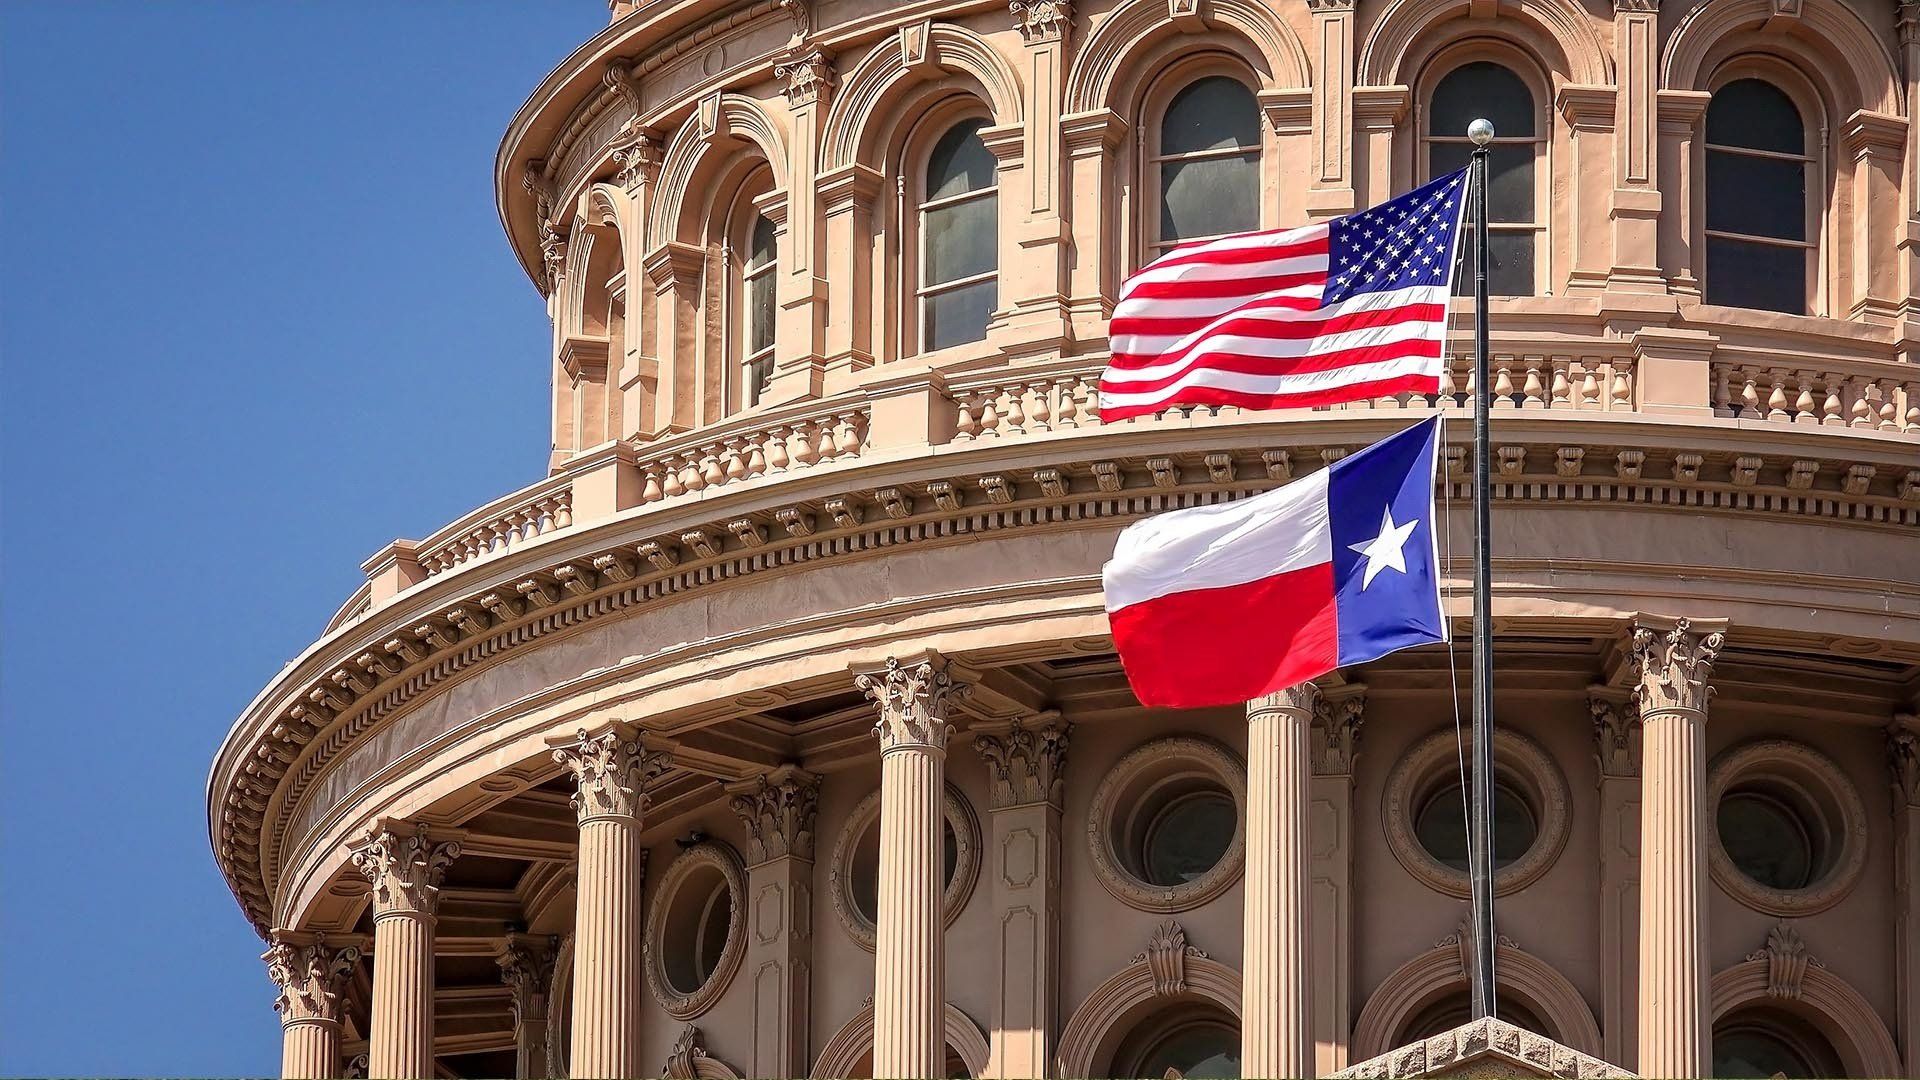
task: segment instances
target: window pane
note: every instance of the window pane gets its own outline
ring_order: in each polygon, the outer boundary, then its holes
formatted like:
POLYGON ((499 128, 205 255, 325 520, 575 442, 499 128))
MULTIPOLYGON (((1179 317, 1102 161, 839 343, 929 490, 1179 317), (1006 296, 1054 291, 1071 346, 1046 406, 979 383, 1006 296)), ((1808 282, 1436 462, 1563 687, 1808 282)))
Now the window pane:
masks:
POLYGON ((1709 303, 1772 310, 1796 314, 1805 314, 1807 256, 1804 249, 1709 237, 1706 241, 1706 267, 1705 298, 1709 303))
POLYGON ((1176 94, 1165 113, 1160 134, 1161 153, 1170 155, 1209 150, 1257 146, 1259 142, 1259 119, 1257 102, 1251 91, 1240 82, 1223 75, 1199 79, 1176 94))
MULTIPOLYGON (((1522 296, 1533 295, 1535 291, 1535 262, 1536 232, 1529 231, 1492 231, 1489 235, 1489 296, 1522 296)), ((1462 277, 1472 278, 1469 273, 1462 277)))
POLYGON ((1795 154, 1806 154, 1803 123, 1797 108, 1786 94, 1770 83, 1757 79, 1743 79, 1728 84, 1714 93, 1706 116, 1706 139, 1707 143, 1795 154))
POLYGON ((942 136, 930 154, 925 187, 927 200, 944 198, 995 186, 995 160, 977 134, 986 122, 982 119, 971 119, 959 123, 942 136))
POLYGON ((1470 122, 1477 118, 1486 118, 1494 124, 1496 137, 1529 137, 1535 135, 1534 99, 1526 84, 1510 70, 1496 63, 1479 61, 1463 65, 1444 77, 1434 91, 1430 107, 1429 134, 1447 137, 1463 137, 1470 122))
POLYGON ((771 221, 763 216, 757 216, 754 223, 750 243, 750 252, 747 264, 748 269, 763 266, 773 261, 776 255, 776 245, 775 230, 771 221))
POLYGON ((987 280, 924 298, 925 336, 923 349, 934 350, 984 338, 989 317, 997 300, 997 281, 987 280))
POLYGON ((923 285, 933 285, 994 270, 997 264, 997 195, 985 195, 966 201, 936 208, 923 214, 925 264, 922 279, 923 285))
POLYGON ((756 353, 774 344, 775 308, 775 287, 776 273, 765 272, 750 280, 748 285, 749 301, 749 352, 756 353))
POLYGON ((1795 240, 1806 240, 1806 168, 1805 163, 1708 150, 1706 162, 1707 229, 1795 240))
MULTIPOLYGON (((1537 211, 1534 184, 1534 166, 1538 151, 1534 145, 1496 144, 1489 149, 1489 221, 1505 223, 1535 223, 1537 211)), ((1438 177, 1470 164, 1472 145, 1467 143, 1436 142, 1429 144, 1430 176, 1438 177)))
POLYGON ((1259 224, 1259 196, 1260 180, 1257 155, 1164 162, 1161 168, 1162 190, 1160 240, 1171 241, 1255 229, 1259 224))

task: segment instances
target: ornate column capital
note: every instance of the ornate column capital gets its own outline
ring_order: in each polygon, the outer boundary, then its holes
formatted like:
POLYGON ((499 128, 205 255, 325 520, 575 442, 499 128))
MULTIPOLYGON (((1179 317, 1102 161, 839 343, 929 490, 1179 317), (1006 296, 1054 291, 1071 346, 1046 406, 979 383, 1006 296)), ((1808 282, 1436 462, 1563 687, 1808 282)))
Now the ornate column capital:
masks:
POLYGON ((352 864, 372 883, 375 919, 391 915, 434 915, 439 889, 446 870, 461 852, 461 845, 457 840, 435 841, 429 834, 428 825, 382 818, 352 851, 352 864))
POLYGON ((1898 714, 1887 728, 1888 761, 1897 807, 1920 808, 1920 716, 1909 714, 1898 714))
POLYGON ((1352 13, 1355 9, 1355 0, 1307 0, 1307 5, 1310 11, 1315 14, 1335 14, 1352 13))
POLYGON ((612 148, 612 158, 616 167, 615 180, 628 192, 636 191, 652 179, 658 163, 658 144, 652 131, 647 129, 633 128, 616 139, 612 148))
POLYGON ((814 860, 816 841, 815 829, 820 777, 792 765, 783 765, 760 777, 727 787, 732 796, 729 805, 745 824, 748 832, 748 852, 750 861, 753 865, 788 856, 810 861, 814 860))
POLYGON ((553 760, 567 768, 577 788, 570 802, 581 825, 603 818, 642 818, 649 802, 649 785, 672 766, 671 750, 650 748, 642 742, 636 729, 616 721, 592 732, 584 727, 552 750, 553 760))
POLYGON ((1660 6, 1660 0, 1614 0, 1614 10, 1616 14, 1631 14, 1640 13, 1657 14, 1660 6))
POLYGON ((1596 754, 1602 778, 1637 778, 1641 771, 1641 726, 1638 701, 1633 695, 1594 686, 1589 691, 1588 702, 1596 740, 1596 754))
POLYGON ((953 680, 943 659, 934 656, 908 664, 890 656, 883 670, 856 675, 855 686, 874 702, 879 717, 873 730, 881 742, 883 754, 899 749, 922 748, 945 752, 953 727, 951 711, 955 702, 970 691, 970 685, 953 680))
POLYGON ((1635 620, 1631 641, 1631 656, 1640 680, 1636 691, 1640 715, 1677 711, 1704 712, 1714 691, 1707 681, 1725 641, 1725 621, 1695 622, 1691 620, 1643 616, 1635 620))
POLYGON ((1062 808, 1064 795, 1064 766, 1072 727, 1052 712, 1025 720, 1017 719, 974 729, 973 746, 988 764, 991 782, 990 803, 992 810, 1044 803, 1062 808))
POLYGON ((1280 711, 1301 713, 1310 716, 1317 710, 1321 697, 1319 687, 1311 682, 1304 682, 1273 693, 1266 694, 1247 703, 1248 718, 1267 712, 1280 711))
POLYGON ((1357 684, 1335 698, 1322 695, 1316 706, 1311 741, 1311 762, 1313 775, 1344 776, 1352 774, 1364 722, 1365 687, 1357 684))
POLYGON ((798 107, 822 102, 836 81, 831 55, 816 46, 803 46, 793 50, 774 65, 774 76, 783 82, 790 106, 798 107))
POLYGON ((1069 0, 1009 0, 1009 9, 1015 24, 1028 44, 1064 41, 1070 32, 1072 20, 1072 6, 1069 0))
POLYGON ((338 1022, 342 1017, 344 991, 362 951, 355 945, 334 946, 328 943, 324 934, 307 935, 278 930, 272 933, 272 943, 261 959, 267 964, 269 977, 280 990, 273 1007, 285 1023, 306 1020, 338 1022))
POLYGON ((547 1003, 552 981, 557 950, 557 938, 530 934, 509 934, 496 957, 503 983, 511 990, 510 1004, 516 1028, 526 1020, 545 1021, 547 1013, 547 1003))

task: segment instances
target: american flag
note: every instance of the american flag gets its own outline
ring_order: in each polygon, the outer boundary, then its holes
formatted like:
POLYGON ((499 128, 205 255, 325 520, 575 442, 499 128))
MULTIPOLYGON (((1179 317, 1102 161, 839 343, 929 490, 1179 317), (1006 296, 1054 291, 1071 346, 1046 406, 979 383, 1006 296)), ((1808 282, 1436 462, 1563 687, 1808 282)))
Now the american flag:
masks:
POLYGON ((1455 256, 1467 186, 1464 168, 1365 211, 1300 228, 1243 233, 1177 247, 1125 281, 1110 324, 1111 358, 1100 384, 1100 416, 1108 422, 1185 405, 1232 405, 1250 409, 1302 407, 1412 392, 1437 393, 1455 256))

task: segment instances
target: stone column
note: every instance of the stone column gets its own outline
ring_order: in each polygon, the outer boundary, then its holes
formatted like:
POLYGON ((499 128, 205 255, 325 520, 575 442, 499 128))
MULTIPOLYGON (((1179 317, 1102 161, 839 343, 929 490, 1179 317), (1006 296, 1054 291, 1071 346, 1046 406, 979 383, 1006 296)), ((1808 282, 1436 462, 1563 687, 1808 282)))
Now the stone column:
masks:
POLYGON ((271 979, 280 990, 274 1008, 280 1014, 283 1031, 282 1077, 288 1080, 328 1080, 341 1074, 341 1025, 344 991, 360 956, 360 949, 352 945, 337 946, 329 943, 324 935, 274 930, 270 947, 263 955, 271 979))
POLYGON ((1117 292, 1121 245, 1109 223, 1117 213, 1120 183, 1117 154, 1130 129, 1126 121, 1111 109, 1102 109, 1061 117, 1061 134, 1065 154, 1063 199, 1067 205, 1069 240, 1074 257, 1068 260, 1068 305, 1072 336, 1079 341, 1097 341, 1107 337, 1107 323, 1117 292))
POLYGON ((1905 1075, 1910 1078, 1920 1077, 1920 716, 1902 715, 1888 728, 1888 752, 1894 798, 1893 803, 1895 847, 1894 876, 1896 934, 1895 955, 1896 991, 1896 1019, 1895 1038, 1905 1061, 1905 1075))
POLYGON ((1312 1075, 1316 1061, 1311 1033, 1308 810, 1310 781, 1309 740, 1320 691, 1309 682, 1248 702, 1248 768, 1242 1005, 1241 1072, 1250 1077, 1303 1077, 1312 1075))
POLYGON ((784 765, 757 779, 732 787, 731 806, 747 825, 749 865, 746 970, 752 973, 752 1015, 753 1049, 748 1076, 806 1076, 812 1062, 808 1038, 810 1023, 812 885, 819 778, 792 765, 784 765))
POLYGON ((575 1077, 600 1078, 648 1076, 640 1055, 642 999, 641 943, 643 931, 641 897, 644 856, 640 833, 648 799, 647 786, 671 765, 671 753, 642 745, 635 727, 616 721, 593 730, 581 729, 553 750, 554 759, 567 768, 578 789, 572 799, 580 829, 576 882, 570 1069, 575 1077))
POLYGON ((1709 1076, 1711 1038, 1705 895, 1708 888, 1705 830, 1712 825, 1706 806, 1704 729, 1711 690, 1707 679, 1725 640, 1723 620, 1704 622, 1641 615, 1632 629, 1632 658, 1639 677, 1637 698, 1642 720, 1643 782, 1637 1073, 1644 1076, 1685 1078, 1709 1076))
POLYGON ((373 885, 374 967, 369 1073, 378 1080, 423 1080, 434 1076, 434 937, 439 887, 446 870, 460 852, 459 841, 436 841, 424 824, 382 818, 353 851, 352 862, 373 885))
POLYGON ((703 249, 675 241, 666 241, 647 254, 643 265, 654 287, 655 340, 659 381, 654 414, 654 433, 667 434, 688 430, 700 422, 701 396, 696 368, 701 346, 701 321, 706 253, 703 249))
POLYGON ((1617 96, 1614 111, 1613 187, 1611 205, 1613 255, 1608 284, 1609 289, 1642 292, 1664 291, 1664 282, 1658 258, 1658 239, 1662 202, 1657 163, 1660 146, 1658 102, 1660 37, 1657 28, 1659 0, 1614 0, 1614 17, 1617 96))
POLYGON ((1313 19, 1312 51, 1315 76, 1313 90, 1313 151, 1314 171, 1307 197, 1307 211, 1316 218, 1344 215, 1355 209, 1352 97, 1354 77, 1354 0, 1307 0, 1313 19))
POLYGON ((1354 768, 1364 716, 1365 685, 1348 684, 1323 695, 1312 732, 1312 771, 1309 831, 1311 850, 1308 925, 1312 928, 1310 970, 1312 981, 1311 1031, 1314 1044, 1315 1075, 1328 1075, 1349 1066, 1352 1028, 1353 865, 1352 812, 1354 768))
POLYGON ((990 1055, 985 1076, 1029 1080, 1050 1075, 1057 1030, 1061 901, 1062 815, 1064 771, 1070 728, 1053 713, 1038 717, 975 727, 974 747, 987 762, 991 778, 992 851, 996 860, 993 880, 1000 972, 992 1015, 990 1055))
MULTIPOLYGON (((1908 124, 1903 118, 1861 110, 1849 117, 1841 134, 1841 152, 1851 158, 1853 223, 1850 276, 1852 289, 1845 311, 1851 315, 1888 323, 1897 316, 1905 300, 1899 254, 1888 250, 1884 238, 1900 236, 1907 222, 1901 190, 1908 124)), ((1839 302, 1829 305, 1829 313, 1838 314, 1843 306, 1839 302)))
POLYGON ((945 1075, 944 1004, 944 762, 952 727, 951 702, 967 688, 951 680, 943 660, 931 656, 906 665, 890 657, 884 670, 857 676, 856 685, 876 703, 882 759, 878 901, 874 993, 875 1036, 872 1075, 879 1080, 928 1080, 945 1075))
POLYGON ((1396 150, 1404 156, 1410 152, 1402 148, 1410 140, 1397 140, 1396 135, 1409 110, 1410 91, 1405 85, 1355 87, 1349 107, 1354 122, 1357 157, 1354 173, 1357 203, 1365 205, 1384 201, 1411 185, 1406 179, 1414 174, 1409 168, 1410 161, 1395 162, 1396 150))
MULTIPOLYGON (((825 271, 826 247, 820 221, 816 182, 818 170, 819 127, 835 77, 831 56, 816 46, 796 45, 775 67, 775 76, 783 81, 788 103, 790 129, 787 168, 788 182, 786 223, 779 256, 779 271, 784 279, 777 290, 779 307, 777 365, 767 400, 783 401, 820 395, 823 383, 828 286, 825 271)), ((810 21, 810 5, 793 5, 797 17, 810 21)), ((803 35, 809 27, 796 27, 796 35, 803 35)))
POLYGON ((1592 687, 1588 698, 1593 721, 1599 770, 1601 918, 1600 930, 1602 1057, 1629 1069, 1636 1060, 1637 968, 1640 914, 1641 729, 1637 706, 1629 694, 1606 687, 1592 687))
POLYGON ((1670 291, 1696 296, 1701 293, 1699 270, 1704 266, 1704 252, 1695 249, 1694 232, 1704 210, 1704 187, 1694 179, 1694 148, 1711 95, 1704 91, 1660 90, 1656 93, 1658 148, 1656 163, 1662 206, 1659 227, 1659 263, 1667 274, 1670 291))
POLYGON ((1068 63, 1066 57, 1073 16, 1070 0, 1010 0, 1009 10, 1025 44, 1024 103, 1019 168, 1001 188, 1002 230, 1012 243, 1003 246, 998 327, 992 328, 1002 349, 1016 356, 1057 349, 1068 332, 1069 261, 1068 232, 1063 212, 1062 103, 1068 63))
POLYGON ((509 934, 497 957, 502 979, 511 992, 510 1005, 513 1017, 516 1057, 515 1076, 522 1080, 547 1076, 548 1003, 554 970, 555 952, 552 938, 527 934, 509 934))

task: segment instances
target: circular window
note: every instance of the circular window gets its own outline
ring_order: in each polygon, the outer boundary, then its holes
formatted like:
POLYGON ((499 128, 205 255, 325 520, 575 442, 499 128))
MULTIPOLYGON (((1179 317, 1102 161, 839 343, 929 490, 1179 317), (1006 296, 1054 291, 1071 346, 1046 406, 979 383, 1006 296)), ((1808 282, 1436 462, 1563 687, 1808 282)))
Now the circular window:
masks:
MULTIPOLYGON (((831 860, 831 901, 845 928, 869 952, 875 948, 880 846, 879 808, 880 792, 873 792, 854 808, 837 839, 831 860)), ((944 904, 946 922, 949 926, 963 909, 977 877, 980 835, 978 822, 960 794, 949 784, 945 793, 944 850, 945 895, 944 904)))
POLYGON ((1245 770, 1241 762, 1219 745, 1203 739, 1183 737, 1157 741, 1138 748, 1115 765, 1095 792, 1086 825, 1097 876, 1112 895, 1141 910, 1168 913, 1191 909, 1219 895, 1237 879, 1244 863, 1245 770))
POLYGON ((732 852, 716 842, 703 842, 686 850, 673 862, 662 879, 648 914, 645 968, 650 989, 669 1014, 678 1019, 691 1019, 712 1006, 737 968, 744 950, 743 918, 744 876, 732 852))
POLYGON ((1216 1008, 1180 1009, 1169 1015, 1150 1019, 1128 1035, 1114 1055, 1115 1067, 1109 1075, 1150 1078, 1236 1078, 1240 1076, 1241 1035, 1234 1019, 1216 1008))
POLYGON ((1718 1077, 1772 1077, 1807 1078, 1845 1075, 1844 1067, 1828 1040, 1802 1019, 1773 1009, 1748 1009, 1736 1013, 1714 1027, 1712 1047, 1712 1075, 1718 1077))
MULTIPOLYGON (((1469 896, 1466 814, 1455 732, 1445 729, 1421 740, 1399 759, 1387 778, 1382 807, 1390 849, 1409 872, 1436 891, 1462 898, 1469 896)), ((1494 732, 1493 836, 1496 894, 1511 894, 1536 880, 1550 868, 1565 845, 1571 827, 1567 781, 1547 752, 1532 740, 1508 729, 1494 732)))
POLYGON ((1737 747, 1718 758, 1709 771, 1707 797, 1714 810, 1716 828, 1708 862, 1716 882, 1731 895, 1756 910, 1785 917, 1812 914, 1837 904, 1858 878, 1865 864, 1865 812, 1861 799, 1835 763, 1809 746, 1784 740, 1764 740, 1737 747))

